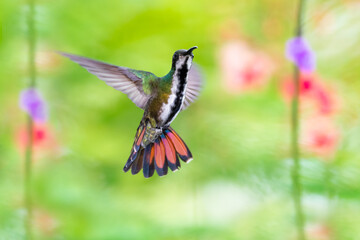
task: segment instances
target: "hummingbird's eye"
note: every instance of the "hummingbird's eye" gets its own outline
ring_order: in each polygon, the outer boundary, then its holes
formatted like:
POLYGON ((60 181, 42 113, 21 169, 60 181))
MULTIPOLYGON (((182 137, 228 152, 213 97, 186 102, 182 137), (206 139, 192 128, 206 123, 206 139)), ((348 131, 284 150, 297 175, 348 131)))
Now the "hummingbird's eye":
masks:
POLYGON ((179 58, 179 54, 177 53, 176 52, 173 56, 173 62, 176 62, 179 58))

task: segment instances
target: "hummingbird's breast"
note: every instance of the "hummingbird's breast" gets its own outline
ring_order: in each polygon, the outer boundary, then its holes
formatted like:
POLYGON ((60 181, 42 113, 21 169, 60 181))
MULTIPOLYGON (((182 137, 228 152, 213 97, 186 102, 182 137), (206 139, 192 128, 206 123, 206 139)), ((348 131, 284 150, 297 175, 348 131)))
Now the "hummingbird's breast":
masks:
POLYGON ((180 111, 184 101, 187 84, 188 73, 191 66, 192 58, 188 57, 183 61, 177 63, 174 73, 171 80, 172 80, 171 91, 168 96, 167 101, 164 101, 161 106, 158 117, 158 123, 161 127, 165 126, 169 126, 170 124, 175 118, 180 111))

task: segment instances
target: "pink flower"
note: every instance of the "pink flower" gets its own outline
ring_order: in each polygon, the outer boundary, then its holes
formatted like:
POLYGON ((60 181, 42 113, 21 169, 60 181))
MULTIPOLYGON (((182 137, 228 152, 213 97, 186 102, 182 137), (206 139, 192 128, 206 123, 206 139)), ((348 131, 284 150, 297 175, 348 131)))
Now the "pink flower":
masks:
MULTIPOLYGON (((57 142, 49 127, 44 124, 34 123, 34 126, 32 134, 32 138, 34 154, 35 158, 38 158, 50 154, 58 153, 59 147, 57 142)), ((29 138, 28 137, 28 133, 26 127, 21 127, 17 132, 15 137, 15 141, 18 148, 21 153, 25 152, 28 142, 29 138)))
POLYGON ((35 209, 34 214, 34 225, 36 228, 36 230, 40 231, 42 234, 48 237, 53 236, 56 232, 56 228, 57 228, 59 224, 56 218, 53 216, 48 212, 42 209, 35 209))
POLYGON ((315 98, 318 104, 319 109, 320 113, 324 114, 326 114, 324 115, 333 113, 336 109, 337 108, 334 94, 329 90, 324 89, 326 88, 318 88, 316 92, 315 93, 315 98))
POLYGON ((340 132, 331 119, 327 117, 323 117, 315 117, 305 122, 301 137, 301 142, 305 151, 315 154, 318 156, 323 157, 327 159, 334 156, 339 144, 340 140, 340 132))
MULTIPOLYGON (((299 85, 299 94, 300 98, 309 97, 311 97, 313 93, 317 87, 315 83, 315 81, 311 76, 307 75, 301 75, 299 85)), ((286 79, 283 83, 282 88, 282 92, 287 100, 290 100, 293 96, 295 90, 294 89, 293 79, 286 79)))
POLYGON ((308 227, 307 226, 306 233, 307 237, 312 240, 328 240, 333 239, 331 232, 331 230, 328 226, 320 224, 315 224, 317 225, 312 225, 308 227))
POLYGON ((256 50, 250 47, 245 43, 240 41, 234 41, 224 44, 221 48, 219 54, 220 68, 225 87, 228 92, 237 93, 248 90, 257 89, 265 85, 268 81, 274 69, 274 66, 270 58, 264 53, 258 50, 256 50))
MULTIPOLYGON (((300 78, 299 87, 299 93, 302 109, 314 109, 316 113, 323 115, 330 115, 336 112, 339 106, 338 99, 336 95, 330 88, 325 86, 321 81, 312 74, 308 74, 302 73, 300 78)), ((294 85, 292 79, 286 79, 282 84, 281 90, 282 94, 287 101, 290 101, 294 93, 294 85)))

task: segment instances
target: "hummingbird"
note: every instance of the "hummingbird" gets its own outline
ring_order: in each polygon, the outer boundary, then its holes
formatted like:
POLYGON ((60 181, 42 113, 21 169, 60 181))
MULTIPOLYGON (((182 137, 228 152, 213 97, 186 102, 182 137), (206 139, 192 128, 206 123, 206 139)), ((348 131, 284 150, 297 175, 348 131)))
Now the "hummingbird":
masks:
POLYGON ((159 176, 167 175, 169 167, 172 171, 177 171, 180 167, 180 160, 188 163, 193 159, 192 154, 186 144, 170 125, 179 113, 187 108, 190 104, 196 100, 202 87, 202 77, 197 67, 192 64, 194 56, 192 51, 198 48, 195 46, 187 50, 184 49, 178 50, 173 54, 171 69, 164 77, 157 77, 154 73, 114 65, 67 53, 59 53, 77 63, 88 71, 96 76, 110 86, 126 94, 131 101, 138 107, 145 111, 136 132, 134 141, 130 155, 123 169, 125 173, 130 170, 133 175, 138 174, 143 168, 143 174, 146 179, 154 175, 155 169, 159 176))

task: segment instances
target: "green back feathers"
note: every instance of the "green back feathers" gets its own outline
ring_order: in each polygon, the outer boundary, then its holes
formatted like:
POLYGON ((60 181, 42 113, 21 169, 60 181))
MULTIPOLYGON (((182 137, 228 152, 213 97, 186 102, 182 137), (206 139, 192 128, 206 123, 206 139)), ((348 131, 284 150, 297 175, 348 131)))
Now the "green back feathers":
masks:
POLYGON ((165 93, 166 94, 170 94, 171 90, 172 81, 172 77, 173 71, 171 71, 166 75, 165 76, 160 78, 158 77, 154 74, 150 72, 138 70, 129 69, 129 72, 130 71, 139 78, 142 79, 142 83, 144 92, 149 95, 154 91, 158 90, 165 93))
POLYGON ((144 92, 148 95, 150 95, 153 90, 154 86, 155 88, 157 84, 158 81, 159 83, 159 78, 154 74, 150 72, 138 70, 129 69, 129 71, 139 78, 142 79, 142 87, 144 92))

